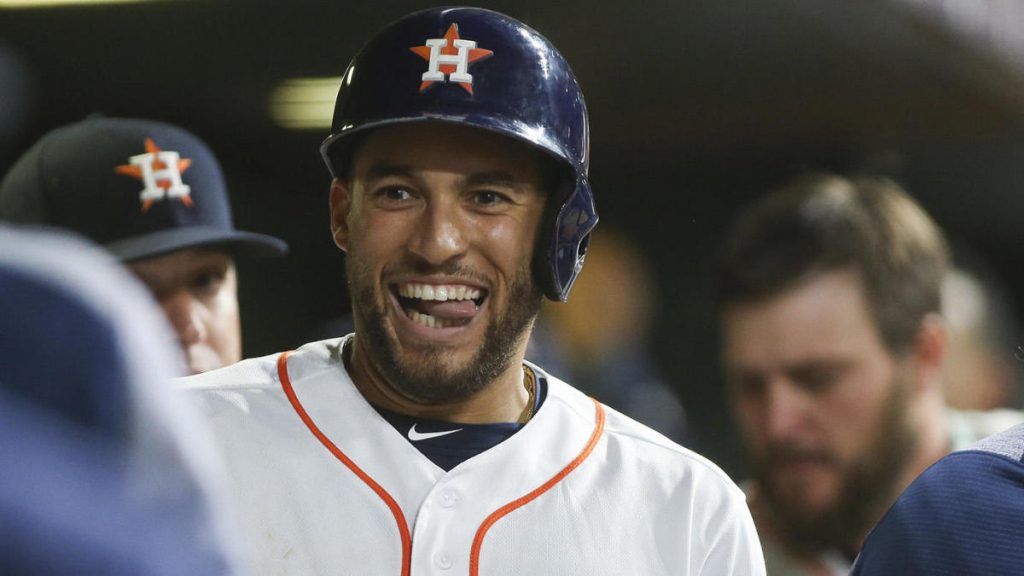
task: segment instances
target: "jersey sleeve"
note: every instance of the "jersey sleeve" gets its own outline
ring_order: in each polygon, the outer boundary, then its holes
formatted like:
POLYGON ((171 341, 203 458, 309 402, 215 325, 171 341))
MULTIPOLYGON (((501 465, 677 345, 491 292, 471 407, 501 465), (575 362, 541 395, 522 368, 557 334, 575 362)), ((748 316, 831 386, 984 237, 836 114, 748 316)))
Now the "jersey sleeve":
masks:
POLYGON ((935 464, 910 485, 870 534, 853 569, 852 576, 898 575, 956 575, 961 576, 1021 573, 1024 569, 1024 548, 1021 544, 1021 536, 1024 532, 1024 464, 1002 455, 973 450, 951 454, 935 464))
POLYGON ((766 572, 764 557, 754 524, 743 494, 739 489, 729 490, 728 497, 722 502, 720 510, 714 515, 720 517, 717 533, 713 535, 704 564, 699 572, 703 576, 726 575, 737 576, 764 576, 766 572))

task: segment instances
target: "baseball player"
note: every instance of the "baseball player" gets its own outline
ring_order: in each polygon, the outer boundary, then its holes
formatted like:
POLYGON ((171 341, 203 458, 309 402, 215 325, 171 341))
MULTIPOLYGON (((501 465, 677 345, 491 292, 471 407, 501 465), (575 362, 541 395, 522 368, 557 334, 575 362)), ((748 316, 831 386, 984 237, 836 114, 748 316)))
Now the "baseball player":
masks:
POLYGON ((221 168, 209 148, 193 134, 175 126, 148 120, 93 117, 49 132, 17 161, 0 184, 0 221, 51 226, 72 230, 102 245, 147 285, 175 330, 191 374, 231 364, 241 359, 241 337, 234 258, 284 254, 288 247, 278 238, 235 230, 221 168))
POLYGON ((541 35, 510 17, 476 8, 445 8, 414 13, 385 28, 364 47, 344 73, 331 134, 321 149, 334 178, 330 193, 332 237, 345 254, 356 333, 186 379, 208 414, 217 444, 232 473, 250 544, 261 550, 255 561, 257 574, 650 575, 764 574, 763 560, 743 494, 714 464, 589 398, 523 359, 527 341, 543 296, 564 301, 582 265, 588 237, 597 220, 588 179, 588 123, 582 94, 563 56, 541 35))

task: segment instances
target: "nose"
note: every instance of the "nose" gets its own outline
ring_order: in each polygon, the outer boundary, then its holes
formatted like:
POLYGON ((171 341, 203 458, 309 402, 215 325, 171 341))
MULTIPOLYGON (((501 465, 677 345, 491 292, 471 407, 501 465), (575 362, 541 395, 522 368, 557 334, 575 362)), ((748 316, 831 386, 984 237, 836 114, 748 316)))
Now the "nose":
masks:
POLYGON ((200 307, 194 296, 189 291, 182 289, 168 296, 161 300, 161 305, 167 317, 175 331, 183 349, 187 349, 190 345, 203 341, 206 336, 205 329, 202 321, 200 307))
POLYGON ((768 383, 764 399, 764 432, 767 438, 774 441, 794 439, 806 425, 807 419, 813 408, 807 394, 785 378, 776 378, 768 383))
POLYGON ((431 199, 423 211, 410 244, 410 250, 432 265, 439 266, 458 258, 465 253, 467 246, 465 231, 466 219, 459 209, 457 200, 444 197, 431 199))

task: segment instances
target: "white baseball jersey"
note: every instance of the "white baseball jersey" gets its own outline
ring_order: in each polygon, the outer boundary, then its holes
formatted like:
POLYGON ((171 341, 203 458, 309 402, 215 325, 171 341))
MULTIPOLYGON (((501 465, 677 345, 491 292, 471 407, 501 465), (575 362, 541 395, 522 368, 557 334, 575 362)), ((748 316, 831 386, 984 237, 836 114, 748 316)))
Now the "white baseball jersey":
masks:
POLYGON ((548 384, 548 396, 535 416, 511 438, 445 472, 425 457, 360 395, 346 372, 340 351, 348 337, 309 344, 294 352, 250 360, 181 381, 199 398, 214 430, 215 442, 229 468, 246 539, 256 553, 253 566, 258 575, 504 576, 547 575, 761 575, 765 570, 759 543, 743 494, 717 466, 531 366, 548 384))

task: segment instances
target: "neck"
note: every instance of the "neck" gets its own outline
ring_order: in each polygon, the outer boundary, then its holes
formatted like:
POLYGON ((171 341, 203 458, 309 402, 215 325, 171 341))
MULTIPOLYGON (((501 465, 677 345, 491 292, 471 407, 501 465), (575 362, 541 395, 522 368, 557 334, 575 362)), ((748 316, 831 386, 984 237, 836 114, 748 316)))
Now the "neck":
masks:
POLYGON ((343 354, 346 368, 356 387, 368 402, 383 409, 417 418, 472 424, 481 424, 517 421, 528 403, 529 395, 524 385, 523 361, 525 353, 525 342, 519 346, 505 370, 478 392, 467 398, 448 402, 425 404, 405 396, 382 376, 373 364, 360 339, 356 337, 351 347, 351 354, 343 354))
POLYGON ((952 448, 950 432, 945 409, 945 405, 940 390, 930 390, 917 407, 917 412, 914 416, 912 424, 919 433, 917 450, 904 473, 899 488, 899 492, 903 491, 913 480, 932 464, 950 452, 952 448))
MULTIPOLYGON (((941 393, 937 388, 926 390, 912 410, 910 424, 919 433, 916 450, 909 458, 893 489, 889 503, 882 509, 878 511, 878 521, 910 483, 930 466, 951 451, 952 446, 945 409, 945 405, 941 393)), ((844 547, 844 551, 855 556, 860 549, 868 533, 864 533, 857 541, 844 547)))
MULTIPOLYGON (((950 451, 951 446, 944 401, 938 388, 925 389, 910 405, 906 425, 917 432, 914 450, 905 457, 905 462, 894 483, 890 487, 887 499, 879 502, 877 508, 870 511, 874 516, 871 526, 877 523, 908 485, 931 465, 950 451)), ((861 534, 850 534, 850 540, 835 544, 836 550, 851 559, 855 557, 863 545, 869 530, 865 529, 861 534)))

